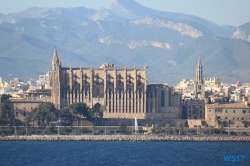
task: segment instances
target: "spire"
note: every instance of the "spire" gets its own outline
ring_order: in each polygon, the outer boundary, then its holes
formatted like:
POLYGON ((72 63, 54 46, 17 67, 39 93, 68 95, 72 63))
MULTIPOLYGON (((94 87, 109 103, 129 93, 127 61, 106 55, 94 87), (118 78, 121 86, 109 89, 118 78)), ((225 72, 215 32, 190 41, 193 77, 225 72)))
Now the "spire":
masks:
POLYGON ((201 66, 201 62, 200 57, 199 55, 198 64, 197 66, 201 66))
POLYGON ((59 61, 58 60, 57 50, 55 46, 54 50, 53 61, 55 62, 59 61))

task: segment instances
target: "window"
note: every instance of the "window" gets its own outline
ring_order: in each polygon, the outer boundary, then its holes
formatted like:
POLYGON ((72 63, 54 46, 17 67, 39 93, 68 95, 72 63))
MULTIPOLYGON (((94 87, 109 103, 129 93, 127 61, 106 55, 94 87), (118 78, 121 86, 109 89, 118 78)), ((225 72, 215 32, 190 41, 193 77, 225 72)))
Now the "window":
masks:
POLYGON ((236 119, 239 120, 239 118, 236 119))
POLYGON ((139 87, 141 84, 141 74, 139 72, 138 77, 138 81, 137 79, 138 85, 139 87))
POLYGON ((232 119, 235 120, 235 118, 232 119))
POLYGON ((129 72, 128 79, 128 84, 132 85, 131 76, 131 74, 129 72))
POLYGON ((34 107, 31 107, 31 111, 33 108, 34 107))
POLYGON ((242 120, 244 120, 244 117, 242 117, 242 120))
POLYGON ((26 110, 26 107, 23 107, 23 110, 26 110))
POLYGON ((246 113, 246 110, 242 110, 243 113, 246 113))
POLYGON ((211 118, 208 119, 211 120, 211 118))
POLYGON ((202 106, 199 107, 202 108, 202 106))
POLYGON ((211 110, 208 111, 211 112, 211 110))
POLYGON ((233 110, 233 113, 235 113, 235 110, 233 110))
POLYGON ((18 116, 18 112, 16 112, 16 116, 18 116))
POLYGON ((200 118, 202 118, 202 115, 200 115, 200 118))
POLYGON ((23 116, 26 116, 26 111, 24 111, 23 114, 23 116))
POLYGON ((16 107, 16 110, 18 110, 18 107, 16 107))
POLYGON ((97 73, 96 76, 96 85, 99 85, 99 73, 97 73))
POLYGON ((200 111, 200 114, 202 114, 202 111, 200 111))
POLYGON ((227 110, 225 110, 225 113, 227 113, 227 110))
POLYGON ((96 96, 99 97, 100 97, 100 89, 98 87, 96 90, 96 96))
POLYGON ((191 114, 191 110, 189 110, 189 114, 191 114))
POLYGON ((225 119, 228 119, 226 116, 225 119))
POLYGON ((250 114, 250 109, 249 112, 250 114))
POLYGON ((119 73, 118 78, 118 85, 122 85, 121 80, 121 73, 119 73))
POLYGON ((161 106, 165 106, 165 94, 163 90, 161 92, 161 106))
POLYGON ((84 84, 87 84, 87 73, 85 73, 83 77, 84 81, 83 79, 84 84))
POLYGON ((191 106, 188 107, 191 108, 191 106))

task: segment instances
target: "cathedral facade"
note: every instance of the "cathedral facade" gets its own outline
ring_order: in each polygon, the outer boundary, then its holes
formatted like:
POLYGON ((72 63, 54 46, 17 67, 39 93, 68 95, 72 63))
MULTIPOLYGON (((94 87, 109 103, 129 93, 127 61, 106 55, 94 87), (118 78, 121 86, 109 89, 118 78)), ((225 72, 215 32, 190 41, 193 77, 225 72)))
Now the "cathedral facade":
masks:
POLYGON ((145 65, 143 70, 135 68, 118 68, 113 64, 104 64, 99 68, 82 68, 62 67, 62 60, 58 58, 57 51, 55 48, 52 63, 52 75, 51 79, 52 93, 52 101, 57 109, 61 109, 73 103, 78 102, 86 103, 88 107, 100 110, 103 106, 107 107, 103 113, 103 118, 132 118, 136 117, 141 119, 145 119, 149 115, 160 113, 164 113, 164 111, 168 110, 166 116, 179 116, 176 110, 171 112, 169 107, 173 108, 172 95, 172 87, 165 85, 148 85, 148 67, 145 65))

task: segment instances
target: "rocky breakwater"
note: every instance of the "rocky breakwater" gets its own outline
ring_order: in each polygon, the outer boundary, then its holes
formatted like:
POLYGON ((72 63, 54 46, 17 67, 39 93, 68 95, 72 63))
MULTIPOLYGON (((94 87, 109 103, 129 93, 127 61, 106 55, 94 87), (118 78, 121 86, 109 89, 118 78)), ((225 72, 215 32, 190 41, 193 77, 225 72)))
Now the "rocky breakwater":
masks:
POLYGON ((83 135, 79 136, 12 136, 0 137, 0 141, 127 141, 127 142, 131 141, 154 142, 154 141, 161 142, 250 142, 250 137, 230 136, 200 136, 202 137, 194 136, 159 136, 139 135, 83 135))

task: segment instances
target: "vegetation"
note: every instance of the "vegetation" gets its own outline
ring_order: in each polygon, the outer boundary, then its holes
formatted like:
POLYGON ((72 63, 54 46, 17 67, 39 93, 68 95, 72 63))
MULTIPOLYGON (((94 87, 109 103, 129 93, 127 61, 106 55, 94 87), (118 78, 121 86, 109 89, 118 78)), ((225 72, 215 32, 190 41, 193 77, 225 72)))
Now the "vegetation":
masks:
POLYGON ((32 109, 31 113, 29 116, 28 114, 26 118, 25 118, 27 123, 25 124, 28 124, 28 122, 33 121, 37 121, 38 125, 49 125, 49 122, 53 120, 55 120, 57 115, 56 110, 53 104, 51 103, 43 103, 39 105, 38 108, 36 108, 32 109))
POLYGON ((127 128, 126 127, 123 122, 123 121, 122 119, 119 123, 119 128, 116 130, 116 134, 117 133, 127 134, 128 132, 127 128))
POLYGON ((6 102, 2 102, 4 103, 1 103, 0 108, 0 124, 5 125, 10 123, 10 108, 9 110, 8 106, 6 102))
POLYGON ((92 118, 91 116, 91 112, 88 110, 90 110, 86 105, 85 103, 74 103, 64 108, 60 111, 60 120, 62 120, 69 124, 69 123, 72 124, 74 120, 75 120, 79 121, 83 116, 87 118, 87 119, 91 119, 92 118))

